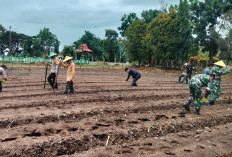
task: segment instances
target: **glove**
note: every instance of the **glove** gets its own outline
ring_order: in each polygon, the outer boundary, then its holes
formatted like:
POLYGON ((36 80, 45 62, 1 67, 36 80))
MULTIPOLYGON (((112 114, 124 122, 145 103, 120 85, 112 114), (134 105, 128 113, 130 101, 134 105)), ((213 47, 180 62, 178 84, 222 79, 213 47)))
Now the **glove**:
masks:
POLYGON ((203 96, 202 102, 206 102, 206 98, 204 97, 203 96))
POLYGON ((5 84, 6 82, 6 80, 1 81, 5 84))

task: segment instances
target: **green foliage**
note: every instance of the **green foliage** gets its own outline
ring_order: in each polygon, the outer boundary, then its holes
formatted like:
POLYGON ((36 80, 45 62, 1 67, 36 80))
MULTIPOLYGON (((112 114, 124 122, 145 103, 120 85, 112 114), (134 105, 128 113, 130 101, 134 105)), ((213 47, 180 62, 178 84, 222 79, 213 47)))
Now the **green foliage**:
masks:
POLYGON ((146 27, 147 27, 146 23, 141 20, 135 20, 137 21, 133 21, 132 24, 131 23, 126 31, 125 35, 128 40, 127 48, 127 52, 129 59, 134 61, 138 61, 139 67, 143 61, 144 63, 144 58, 146 57, 146 53, 145 48, 143 42, 143 40, 146 35, 146 27))
POLYGON ((69 56, 74 57, 75 56, 73 47, 71 46, 65 46, 62 51, 62 54, 65 58, 65 56, 69 56))
POLYGON ((46 59, 48 59, 49 56, 48 53, 44 54, 43 58, 44 57, 46 59))
POLYGON ((160 10, 153 10, 152 9, 148 10, 142 11, 141 16, 143 21, 148 24, 149 23, 158 16, 161 12, 160 10))
POLYGON ((178 48, 181 47, 182 40, 181 39, 181 34, 179 33, 180 27, 180 25, 175 10, 171 10, 168 14, 161 14, 151 22, 148 26, 148 30, 147 35, 145 39, 151 49, 153 53, 154 58, 156 59, 156 63, 159 64, 162 59, 164 62, 169 61, 178 60, 180 57, 178 48))
POLYGON ((120 32, 120 33, 122 36, 123 38, 125 35, 125 33, 128 27, 133 21, 138 20, 138 18, 136 14, 137 13, 131 13, 128 15, 125 14, 121 19, 122 24, 120 25, 122 26, 118 27, 118 29, 120 32))
POLYGON ((104 61, 116 62, 119 57, 120 59, 119 54, 120 56, 119 51, 119 47, 117 43, 118 34, 115 30, 107 29, 106 28, 105 35, 106 39, 103 41, 104 53, 104 61))
POLYGON ((82 44, 87 44, 88 48, 92 50, 94 52, 91 52, 92 55, 94 60, 101 60, 103 55, 103 48, 101 39, 97 38, 94 34, 88 31, 85 31, 85 34, 78 40, 73 43, 73 47, 76 49, 82 44))
POLYGON ((196 34, 196 38, 200 45, 206 47, 202 50, 205 51, 209 51, 209 57, 211 58, 216 55, 219 46, 218 44, 212 36, 211 32, 214 27, 218 22, 219 18, 217 17, 221 17, 228 9, 232 7, 231 5, 231 1, 227 0, 207 0, 203 1, 195 0, 191 0, 191 6, 190 6, 192 14, 191 17, 191 21, 193 22, 194 28, 194 34, 196 34))

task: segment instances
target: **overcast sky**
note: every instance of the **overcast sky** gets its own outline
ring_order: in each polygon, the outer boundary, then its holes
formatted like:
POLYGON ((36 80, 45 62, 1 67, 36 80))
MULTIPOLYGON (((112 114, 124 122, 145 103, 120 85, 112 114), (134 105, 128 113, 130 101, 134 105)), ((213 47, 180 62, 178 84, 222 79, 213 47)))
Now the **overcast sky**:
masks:
MULTIPOLYGON (((156 9, 160 9, 161 7, 160 0, 0 0, 0 22, 5 28, 9 29, 9 26, 12 26, 13 30, 17 32, 22 33, 29 35, 34 35, 38 34, 39 30, 45 27, 48 27, 52 33, 56 34, 58 38, 61 42, 61 47, 72 44, 76 40, 80 38, 84 33, 85 29, 95 34, 98 37, 104 39, 105 29, 117 29, 121 24, 120 20, 123 15, 128 13, 135 12, 140 18, 140 15, 143 10, 156 9)), ((168 5, 173 4, 178 4, 179 0, 166 0, 168 5)))

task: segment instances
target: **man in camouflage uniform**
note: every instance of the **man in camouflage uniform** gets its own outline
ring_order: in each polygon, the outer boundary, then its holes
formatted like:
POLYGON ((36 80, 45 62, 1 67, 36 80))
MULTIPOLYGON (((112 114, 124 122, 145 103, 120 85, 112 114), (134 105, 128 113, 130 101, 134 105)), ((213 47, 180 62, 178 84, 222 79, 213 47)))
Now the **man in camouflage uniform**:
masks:
POLYGON ((207 86, 209 82, 214 78, 209 76, 210 75, 198 74, 200 75, 195 75, 189 82, 190 97, 189 98, 184 104, 184 108, 188 111, 190 111, 190 107, 189 107, 191 103, 195 100, 196 100, 196 109, 195 107, 196 111, 195 114, 200 114, 201 103, 202 97, 202 87, 207 86))
POLYGON ((221 69, 222 67, 226 67, 225 63, 222 61, 220 61, 213 64, 216 65, 211 69, 210 74, 212 76, 215 78, 214 81, 213 81, 209 84, 210 92, 213 92, 211 93, 210 94, 210 99, 208 101, 204 102, 209 105, 213 105, 215 103, 216 99, 218 99, 220 96, 221 87, 220 89, 221 79, 221 75, 225 75, 229 73, 232 69, 231 67, 229 70, 223 71, 221 69))

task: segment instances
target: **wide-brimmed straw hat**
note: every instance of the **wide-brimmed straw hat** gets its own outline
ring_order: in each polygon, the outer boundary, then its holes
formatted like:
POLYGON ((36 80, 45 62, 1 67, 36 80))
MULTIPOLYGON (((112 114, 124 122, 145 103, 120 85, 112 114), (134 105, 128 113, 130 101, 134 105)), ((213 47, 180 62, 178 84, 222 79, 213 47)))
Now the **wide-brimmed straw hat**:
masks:
POLYGON ((66 56, 63 62, 66 62, 73 59, 72 57, 66 56))
POLYGON ((52 56, 57 56, 57 54, 53 52, 50 52, 49 58, 54 57, 52 56))
POLYGON ((226 65, 222 60, 220 61, 219 61, 213 64, 215 65, 223 67, 226 67, 226 65))

